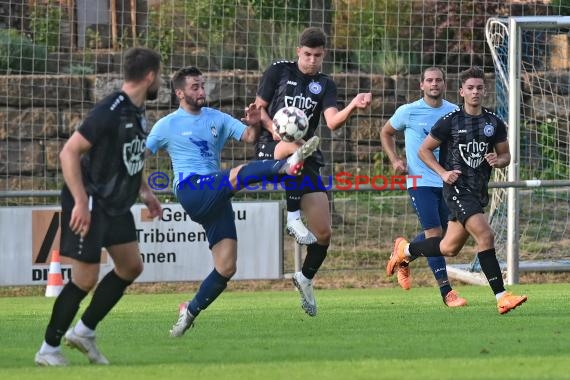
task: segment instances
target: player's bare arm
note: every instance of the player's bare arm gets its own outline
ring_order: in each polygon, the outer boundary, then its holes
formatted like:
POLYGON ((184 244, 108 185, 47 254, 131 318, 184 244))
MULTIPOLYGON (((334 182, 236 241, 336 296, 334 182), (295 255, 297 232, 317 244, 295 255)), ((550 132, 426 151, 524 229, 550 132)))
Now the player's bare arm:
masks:
POLYGON ((396 147, 395 138, 397 131, 391 125, 390 121, 387 121, 381 130, 380 134, 381 144, 384 151, 388 157, 396 174, 403 174, 407 173, 407 169, 405 161, 399 157, 396 151, 396 147))
POLYGON ((159 201, 148 184, 147 180, 142 180, 141 185, 139 191, 139 197, 141 200, 147 207, 152 218, 158 217, 161 215, 162 211, 161 205, 159 201))
POLYGON ((279 135, 274 132, 273 127, 273 122, 268 113, 267 112, 267 107, 269 106, 269 102, 265 101, 265 100, 258 96, 257 95, 255 102, 256 107, 260 110, 261 116, 261 127, 271 133, 274 141, 280 141, 279 135))
POLYGON ((453 184, 458 178, 462 171, 457 170, 447 171, 444 167, 440 165, 434 154, 434 150, 440 146, 441 142, 430 135, 428 135, 423 142, 419 149, 418 155, 423 162, 440 176, 445 183, 449 184, 453 184))
POLYGON ((76 234, 86 235, 89 229, 91 218, 88 201, 88 196, 83 184, 82 173, 80 163, 81 156, 91 148, 92 144, 78 132, 75 132, 65 144, 59 155, 63 174, 64 180, 74 199, 75 204, 71 214, 70 225, 71 230, 76 234))
POLYGON ((372 98, 372 93, 358 93, 352 100, 347 107, 339 111, 337 107, 330 107, 323 111, 327 126, 330 130, 335 130, 341 127, 347 120, 355 110, 360 109, 365 109, 370 106, 372 98))
POLYGON ((485 159, 491 167, 498 168, 503 168, 509 165, 511 158, 510 154, 509 145, 507 141, 500 143, 496 144, 494 148, 494 152, 488 153, 485 155, 485 159))
POLYGON ((258 137, 260 133, 262 119, 261 114, 261 109, 257 107, 255 103, 251 103, 248 107, 245 108, 245 116, 240 120, 248 126, 244 131, 241 137, 241 140, 248 143, 254 143, 258 137))

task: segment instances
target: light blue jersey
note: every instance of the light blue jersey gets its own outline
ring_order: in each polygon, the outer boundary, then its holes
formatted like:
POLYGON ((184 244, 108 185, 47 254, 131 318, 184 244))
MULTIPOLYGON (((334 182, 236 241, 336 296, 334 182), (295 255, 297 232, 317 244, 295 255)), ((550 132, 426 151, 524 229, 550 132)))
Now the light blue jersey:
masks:
MULTIPOLYGON (((397 130, 404 131, 406 158, 407 162, 408 176, 422 176, 415 181, 415 186, 438 187, 442 187, 442 180, 439 175, 432 170, 420 159, 418 154, 420 146, 437 120, 456 109, 456 105, 445 100, 440 107, 434 108, 428 105, 423 98, 413 102, 399 107, 389 121, 392 127, 397 130)), ((407 179, 407 189, 414 186, 414 179, 407 179)), ((439 148, 433 151, 439 161, 439 148)))
POLYGON ((171 159, 173 170, 173 188, 175 193, 179 182, 192 174, 207 175, 220 171, 221 153, 227 140, 231 138, 239 141, 247 126, 229 115, 215 109, 203 107, 199 115, 190 114, 182 108, 162 118, 155 124, 146 140, 146 146, 154 155, 160 149, 166 149, 171 159))

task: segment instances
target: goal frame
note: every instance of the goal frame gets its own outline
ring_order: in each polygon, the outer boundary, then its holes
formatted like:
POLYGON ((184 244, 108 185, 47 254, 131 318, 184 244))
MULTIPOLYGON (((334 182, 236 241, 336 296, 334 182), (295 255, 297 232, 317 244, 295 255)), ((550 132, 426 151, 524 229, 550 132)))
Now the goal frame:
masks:
MULTIPOLYGON (((570 16, 518 16, 503 18, 488 18, 486 26, 486 40, 491 52, 495 64, 496 80, 501 82, 508 91, 507 111, 508 135, 511 161, 507 169, 507 184, 514 185, 506 187, 507 217, 506 240, 505 248, 506 252, 506 283, 510 285, 519 283, 521 270, 530 271, 570 271, 570 262, 566 263, 552 261, 544 262, 528 262, 521 263, 519 259, 520 213, 519 193, 521 187, 539 187, 545 184, 536 182, 556 182, 554 181, 524 181, 523 186, 513 186, 517 184, 521 184, 520 177, 521 94, 522 36, 523 31, 553 28, 570 27, 570 16), (508 38, 507 70, 497 62, 501 61, 494 47, 490 31, 492 23, 498 23, 505 27, 508 38)), ((448 265, 447 269, 450 276, 465 282, 482 286, 488 282, 478 273, 474 271, 475 265, 448 265)))
MULTIPOLYGON (((510 144, 511 162, 508 168, 508 182, 519 181, 520 157, 520 134, 521 130, 520 117, 521 69, 522 33, 522 29, 530 30, 554 27, 563 27, 570 26, 570 16, 522 16, 520 17, 509 17, 508 22, 509 37, 508 74, 508 123, 509 127, 508 136, 510 144)), ((509 187, 507 191, 507 242, 506 246, 507 264, 507 285, 519 283, 519 237, 520 233, 519 218, 520 207, 518 194, 520 189, 509 187)))

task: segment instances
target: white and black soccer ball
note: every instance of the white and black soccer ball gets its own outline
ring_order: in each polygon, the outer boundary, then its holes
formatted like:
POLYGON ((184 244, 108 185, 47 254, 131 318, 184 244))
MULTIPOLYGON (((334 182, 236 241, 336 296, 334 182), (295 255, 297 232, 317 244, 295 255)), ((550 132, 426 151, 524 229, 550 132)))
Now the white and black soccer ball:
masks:
POLYGON ((282 141, 289 142, 297 141, 303 138, 307 133, 309 126, 309 121, 305 113, 298 108, 291 106, 280 109, 276 112, 273 118, 273 129, 280 137, 282 141))

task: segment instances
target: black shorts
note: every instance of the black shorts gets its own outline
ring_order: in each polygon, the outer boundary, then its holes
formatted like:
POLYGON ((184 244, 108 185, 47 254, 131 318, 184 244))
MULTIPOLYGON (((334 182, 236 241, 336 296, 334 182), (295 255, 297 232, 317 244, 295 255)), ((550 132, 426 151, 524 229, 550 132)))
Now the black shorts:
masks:
POLYGON ((330 179, 323 179, 320 173, 321 166, 314 161, 310 156, 304 163, 302 171, 300 175, 294 177, 288 176, 282 181, 288 197, 300 197, 305 194, 317 192, 326 192, 330 187, 330 179))
MULTIPOLYGON (((305 160, 301 174, 296 177, 289 176, 284 180, 281 181, 281 185, 286 191, 288 198, 296 198, 300 199, 302 195, 315 192, 326 192, 330 187, 329 179, 323 179, 320 174, 320 168, 324 166, 322 155, 319 151, 305 160)), ((256 158, 260 160, 274 159, 274 154, 275 148, 278 143, 276 140, 269 142, 258 142, 256 145, 256 158)))
POLYGON ((67 188, 63 188, 61 196, 62 207, 61 226, 60 251, 62 256, 69 257, 85 263, 99 263, 101 258, 101 251, 103 247, 109 247, 115 245, 133 242, 137 241, 136 229, 133 214, 129 211, 124 214, 117 216, 108 215, 95 201, 92 202, 91 221, 89 230, 87 235, 82 239, 70 229, 69 224, 74 203, 73 197, 67 188))
POLYGON ((443 193, 445 201, 449 209, 449 221, 458 221, 464 226, 468 218, 476 214, 484 214, 484 207, 486 206, 484 197, 482 197, 480 193, 462 187, 452 186, 444 186, 443 193))
POLYGON ((258 142, 256 145, 256 159, 259 160, 270 160, 274 159, 274 154, 275 148, 278 143, 278 141, 271 141, 269 142, 258 142))

